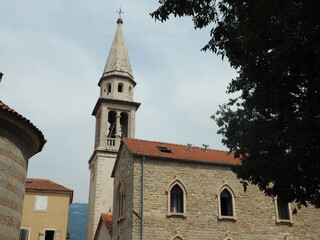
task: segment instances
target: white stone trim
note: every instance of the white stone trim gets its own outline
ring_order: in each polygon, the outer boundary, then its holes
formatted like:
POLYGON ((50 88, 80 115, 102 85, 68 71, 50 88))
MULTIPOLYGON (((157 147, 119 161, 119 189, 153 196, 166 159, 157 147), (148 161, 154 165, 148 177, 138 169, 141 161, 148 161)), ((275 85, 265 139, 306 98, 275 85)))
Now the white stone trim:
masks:
POLYGON ((177 216, 186 217, 186 206, 187 198, 186 200, 187 194, 187 190, 184 184, 180 179, 176 178, 175 180, 170 183, 167 189, 167 216, 177 216), (176 184, 182 189, 183 193, 183 212, 181 213, 171 212, 171 190, 176 184))
POLYGON ((183 238, 179 235, 178 234, 176 235, 171 239, 174 240, 184 240, 184 238, 183 238))
POLYGON ((279 218, 279 214, 277 200, 278 198, 276 197, 274 198, 273 199, 275 206, 276 222, 277 223, 282 223, 293 224, 292 216, 292 212, 290 203, 288 203, 289 219, 281 219, 279 218))
POLYGON ((222 185, 217 193, 218 207, 218 219, 223 220, 223 219, 230 220, 236 220, 236 213, 235 200, 236 196, 233 190, 229 185, 225 183, 225 184, 222 185), (220 195, 226 188, 231 195, 232 201, 232 211, 233 215, 231 216, 225 216, 221 214, 221 210, 220 195))
POLYGON ((20 231, 23 230, 21 229, 28 230, 28 233, 27 240, 30 240, 31 228, 29 227, 22 227, 21 226, 20 231))

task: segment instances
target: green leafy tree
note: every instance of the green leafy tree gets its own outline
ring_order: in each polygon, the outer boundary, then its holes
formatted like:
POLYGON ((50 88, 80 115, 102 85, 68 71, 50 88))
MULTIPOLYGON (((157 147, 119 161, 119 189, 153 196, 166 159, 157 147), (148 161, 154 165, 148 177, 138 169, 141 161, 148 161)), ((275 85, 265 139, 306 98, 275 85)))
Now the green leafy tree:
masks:
POLYGON ((219 127, 218 133, 222 134, 224 144, 241 159, 242 165, 233 168, 238 177, 250 183, 255 184, 268 196, 277 196, 288 202, 295 201, 300 204, 305 205, 311 204, 320 208, 320 81, 319 77, 320 69, 320 1, 311 0, 181 0, 159 0, 160 7, 150 15, 154 18, 161 21, 169 20, 169 16, 179 17, 191 15, 195 28, 212 27, 210 40, 203 50, 210 50, 220 55, 227 57, 231 66, 237 70, 238 76, 230 82, 227 92, 239 94, 221 106, 214 117, 219 127))

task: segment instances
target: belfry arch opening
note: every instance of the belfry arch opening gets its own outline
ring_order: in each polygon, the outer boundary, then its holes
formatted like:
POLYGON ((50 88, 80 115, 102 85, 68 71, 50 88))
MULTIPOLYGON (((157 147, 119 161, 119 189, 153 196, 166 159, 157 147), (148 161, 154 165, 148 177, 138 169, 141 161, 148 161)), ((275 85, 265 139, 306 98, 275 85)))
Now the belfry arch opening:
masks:
POLYGON ((120 136, 123 137, 128 137, 128 114, 124 112, 122 112, 120 116, 120 136))
POLYGON ((115 138, 116 130, 116 112, 114 111, 110 111, 108 114, 108 119, 107 136, 109 138, 115 138))

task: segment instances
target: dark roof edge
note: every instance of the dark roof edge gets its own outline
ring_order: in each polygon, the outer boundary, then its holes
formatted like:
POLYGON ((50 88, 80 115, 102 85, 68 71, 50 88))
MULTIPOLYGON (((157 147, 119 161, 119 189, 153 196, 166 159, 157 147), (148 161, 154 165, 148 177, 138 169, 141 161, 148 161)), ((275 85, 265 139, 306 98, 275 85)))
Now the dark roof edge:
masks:
POLYGON ((100 97, 97 102, 92 113, 93 116, 95 116, 98 109, 98 107, 101 102, 112 103, 122 104, 134 106, 136 107, 136 110, 140 107, 141 103, 137 102, 126 101, 122 100, 110 99, 102 98, 100 97))
POLYGON ((236 166, 240 164, 229 163, 221 162, 219 162, 207 161, 191 159, 177 158, 164 157, 160 156, 148 155, 142 154, 132 153, 134 156, 139 157, 145 157, 149 158, 154 159, 154 158, 162 160, 173 160, 189 162, 194 163, 201 163, 213 165, 232 166, 236 166))

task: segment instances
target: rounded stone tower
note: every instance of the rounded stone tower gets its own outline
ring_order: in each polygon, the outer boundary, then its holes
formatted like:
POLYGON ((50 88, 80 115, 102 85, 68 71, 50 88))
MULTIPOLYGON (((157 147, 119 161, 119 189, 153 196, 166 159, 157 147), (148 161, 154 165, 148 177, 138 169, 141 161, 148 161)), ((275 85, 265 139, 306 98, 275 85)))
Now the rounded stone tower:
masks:
POLYGON ((26 177, 29 158, 41 151, 46 141, 41 131, 37 128, 27 119, 0 101, 0 239, 13 240, 19 239, 20 228, 22 216, 26 177))

